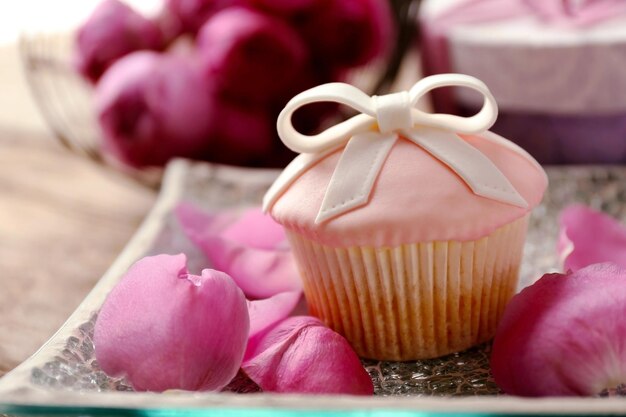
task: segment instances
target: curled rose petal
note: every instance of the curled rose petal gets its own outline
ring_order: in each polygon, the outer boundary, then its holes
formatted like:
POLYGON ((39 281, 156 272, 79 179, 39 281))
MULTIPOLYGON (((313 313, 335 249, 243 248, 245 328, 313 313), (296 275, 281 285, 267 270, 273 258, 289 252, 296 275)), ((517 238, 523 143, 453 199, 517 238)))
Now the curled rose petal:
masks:
POLYGON ((302 296, 302 291, 292 291, 280 293, 268 298, 260 300, 248 301, 248 308, 250 320, 249 345, 247 349, 250 350, 250 342, 257 340, 259 336, 269 329, 274 325, 288 317, 291 312, 295 309, 302 296))
POLYGON ((237 221, 226 225, 233 220, 232 214, 207 214, 190 204, 181 204, 176 209, 176 214, 184 232, 204 253, 215 268, 223 271, 231 276, 249 298, 266 298, 282 292, 301 290, 301 282, 291 253, 287 248, 281 227, 268 216, 262 215, 259 208, 248 210, 241 219, 247 230, 246 234, 237 221))
POLYGON ((116 0, 105 0, 95 9, 89 18, 79 29, 77 33, 73 58, 76 69, 84 76, 92 82, 96 82, 110 65, 118 59, 131 52, 144 49, 156 50, 163 46, 163 39, 159 28, 156 24, 139 14, 123 2, 116 0))
POLYGON ((546 274, 534 284, 513 297, 506 309, 494 340, 491 361, 492 370, 496 383, 508 394, 527 396, 547 396, 596 395, 605 389, 613 389, 626 381, 626 326, 626 270, 612 263, 592 265, 568 274, 546 274))
POLYGON ((583 205, 572 205, 563 210, 560 216, 560 232, 558 250, 564 266, 564 270, 571 270, 575 271, 591 264, 605 262, 612 262, 626 268, 626 227, 613 218, 603 213, 591 209, 583 205))
POLYGON ((315 317, 297 316, 286 319, 261 336, 257 343, 249 346, 242 368, 247 375, 265 391, 272 392, 342 394, 369 395, 373 394, 373 385, 371 379, 354 351, 343 337, 326 327, 315 317))
POLYGON ((223 273, 212 270, 203 270, 201 276, 192 275, 187 272, 185 254, 146 257, 135 263, 108 296, 99 313, 94 332, 95 355, 102 370, 111 376, 126 376, 136 390, 161 391, 171 389, 194 390, 219 390, 228 384, 238 371, 245 351, 249 328, 249 318, 245 297, 230 277, 223 273))

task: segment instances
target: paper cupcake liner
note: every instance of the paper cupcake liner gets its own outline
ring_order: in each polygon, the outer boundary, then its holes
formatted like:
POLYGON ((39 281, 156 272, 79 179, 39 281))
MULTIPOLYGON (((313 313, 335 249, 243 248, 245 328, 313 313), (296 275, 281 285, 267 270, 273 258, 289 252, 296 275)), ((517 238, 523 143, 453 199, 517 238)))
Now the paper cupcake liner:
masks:
POLYGON ((346 338, 361 357, 382 360, 410 360, 431 358, 463 350, 492 338, 506 304, 515 292, 528 220, 526 216, 476 241, 460 242, 455 241, 419 243, 380 248, 364 247, 336 248, 318 244, 295 232, 287 231, 302 277, 310 312, 346 338))

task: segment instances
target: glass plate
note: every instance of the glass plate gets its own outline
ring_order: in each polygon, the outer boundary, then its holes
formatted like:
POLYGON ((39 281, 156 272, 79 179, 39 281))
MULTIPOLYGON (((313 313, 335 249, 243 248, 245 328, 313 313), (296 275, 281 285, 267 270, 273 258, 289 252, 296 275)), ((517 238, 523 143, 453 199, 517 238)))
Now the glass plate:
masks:
MULTIPOLYGON (((240 210, 260 203, 263 195, 279 172, 272 170, 244 169, 178 160, 168 165, 159 199, 136 234, 100 281, 63 326, 38 352, 0 380, 0 411, 17 415, 131 415, 157 416, 186 414, 218 416, 245 415, 261 416, 324 415, 334 416, 389 415, 422 416, 449 413, 460 415, 508 414, 512 413, 545 414, 595 413, 604 414, 626 413, 626 398, 616 398, 626 393, 624 385, 598 395, 607 398, 565 399, 523 399, 501 395, 490 374, 488 363, 490 346, 486 344, 463 352, 436 359, 411 362, 363 361, 374 382, 376 395, 372 397, 280 395, 262 393, 254 383, 241 374, 221 393, 170 392, 161 394, 133 392, 126 380, 108 378, 99 368, 93 352, 92 334, 97 312, 108 292, 132 263, 145 255, 184 252, 188 255, 190 271, 197 272, 210 265, 202 254, 185 238, 171 212, 179 201, 190 201, 210 210, 240 210)), ((559 270, 555 249, 558 230, 557 216, 562 207, 573 202, 582 202, 626 220, 626 167, 560 167, 547 169, 551 184, 543 203, 532 215, 521 275, 520 286, 529 285, 544 273, 559 270)))

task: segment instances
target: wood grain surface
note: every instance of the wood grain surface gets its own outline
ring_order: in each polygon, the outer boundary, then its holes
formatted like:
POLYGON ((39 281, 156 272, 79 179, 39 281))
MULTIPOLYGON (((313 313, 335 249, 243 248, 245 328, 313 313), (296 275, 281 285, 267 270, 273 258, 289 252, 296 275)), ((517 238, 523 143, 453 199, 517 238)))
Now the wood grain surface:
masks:
POLYGON ((0 377, 36 351, 64 322, 123 248, 155 200, 156 192, 121 174, 74 155, 57 145, 54 138, 34 133, 21 133, 0 128, 0 377))

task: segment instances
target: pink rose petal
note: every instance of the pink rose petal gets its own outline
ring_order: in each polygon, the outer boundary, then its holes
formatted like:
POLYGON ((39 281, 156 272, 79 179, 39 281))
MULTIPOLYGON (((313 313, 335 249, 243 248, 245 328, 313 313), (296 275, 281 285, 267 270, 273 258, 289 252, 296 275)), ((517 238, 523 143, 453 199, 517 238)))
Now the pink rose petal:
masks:
POLYGON ((219 390, 228 384, 238 371, 245 351, 249 328, 248 310, 244 295, 229 276, 223 273, 206 269, 200 277, 187 273, 185 254, 146 257, 135 263, 108 296, 98 316, 94 331, 95 354, 101 369, 111 376, 126 376, 136 390, 161 391, 172 389, 195 390, 219 390))
POLYGON ((564 269, 576 271, 588 265, 604 262, 612 262, 626 268, 626 227, 613 218, 603 213, 591 209, 583 205, 572 205, 563 210, 560 216, 560 224, 561 230, 559 240, 558 250, 564 265, 564 269))
POLYGON ((189 204, 180 204, 176 210, 176 214, 185 234, 203 251, 214 267, 229 274, 249 298, 266 298, 282 292, 301 290, 301 282, 291 253, 286 247, 285 239, 280 239, 281 233, 280 226, 267 216, 260 214, 260 209, 253 209, 245 213, 242 218, 242 224, 248 231, 247 235, 237 221, 225 226, 233 218, 232 214, 209 215, 189 204))
POLYGON ((242 368, 247 375, 265 391, 272 392, 309 393, 369 395, 373 394, 373 384, 354 351, 343 337, 326 327, 315 317, 299 316, 286 319, 263 335, 257 343, 249 347, 242 368))
POLYGON ((221 236, 226 239, 260 249, 275 249, 280 247, 287 248, 286 236, 283 228, 268 215, 258 208, 245 211, 238 219, 223 230, 221 236))
POLYGON ((211 214, 201 209, 194 204, 187 202, 181 202, 174 208, 174 213, 185 234, 194 242, 201 240, 205 235, 213 236, 221 233, 236 222, 239 217, 237 213, 230 211, 224 211, 217 214, 211 214))
POLYGON ((243 245, 220 238, 207 238, 202 242, 198 243, 215 267, 230 274, 245 294, 253 298, 265 298, 281 292, 299 290, 302 286, 297 280, 298 274, 290 251, 278 250, 274 251, 247 247, 243 245))
POLYGON ((277 294, 269 298, 258 300, 248 302, 248 308, 250 320, 249 344, 247 349, 250 350, 250 341, 255 341, 274 325, 288 317, 298 304, 302 296, 302 291, 294 291, 290 292, 285 292, 277 294))
POLYGON ((626 270, 613 264, 596 264, 567 274, 548 274, 513 298, 507 307, 494 340, 491 362, 492 371, 496 382, 506 393, 525 396, 596 395, 606 388, 614 388, 626 382, 626 292, 626 270))

